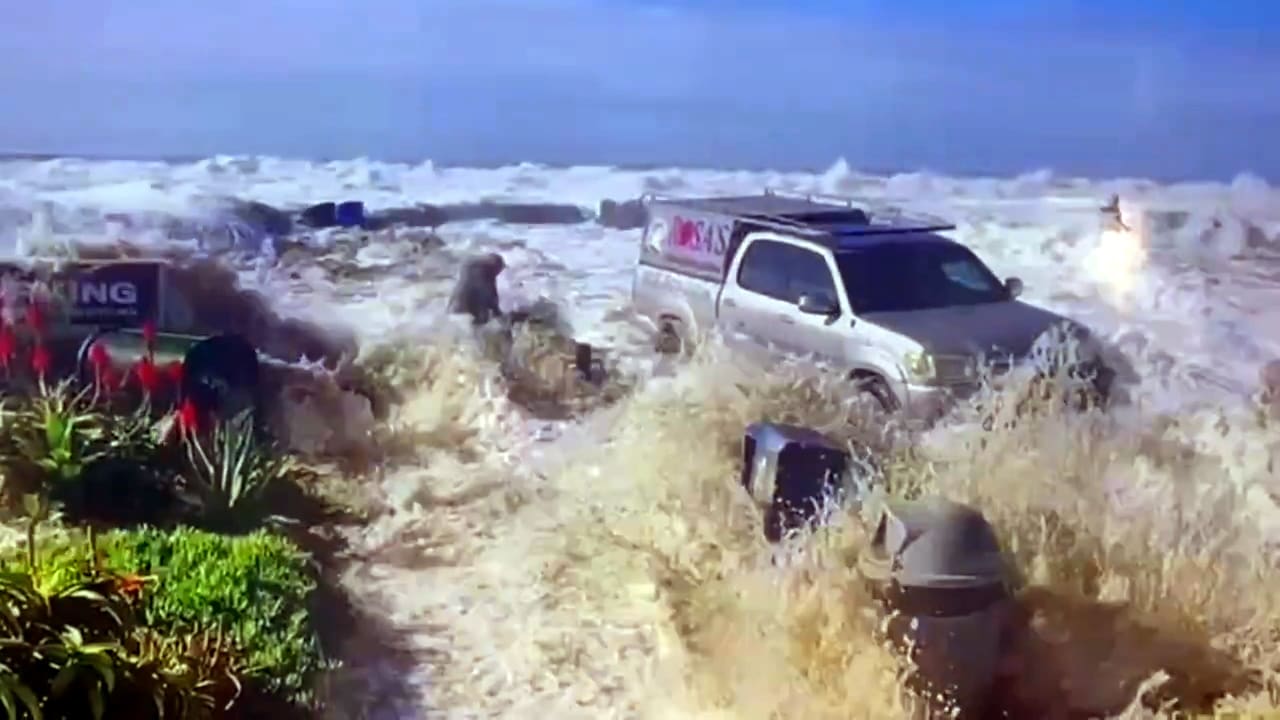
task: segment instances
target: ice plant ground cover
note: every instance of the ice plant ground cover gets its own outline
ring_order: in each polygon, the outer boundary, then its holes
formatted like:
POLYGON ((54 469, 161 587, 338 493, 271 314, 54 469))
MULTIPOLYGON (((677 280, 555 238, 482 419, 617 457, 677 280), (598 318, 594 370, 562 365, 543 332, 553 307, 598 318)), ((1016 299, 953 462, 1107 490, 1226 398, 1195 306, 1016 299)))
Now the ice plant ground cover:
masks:
POLYGON ((314 685, 327 666, 310 612, 317 581, 309 557, 284 534, 267 527, 268 493, 297 479, 299 467, 259 439, 250 416, 220 419, 205 416, 176 391, 182 366, 157 367, 150 349, 155 331, 144 329, 149 351, 122 377, 113 377, 106 349, 93 345, 88 354, 94 378, 88 385, 53 377, 42 306, 32 303, 21 327, 0 326, 6 388, 0 407, 0 464, 6 525, 22 528, 22 539, 0 553, 0 706, 12 718, 94 718, 303 716, 316 705, 314 685))

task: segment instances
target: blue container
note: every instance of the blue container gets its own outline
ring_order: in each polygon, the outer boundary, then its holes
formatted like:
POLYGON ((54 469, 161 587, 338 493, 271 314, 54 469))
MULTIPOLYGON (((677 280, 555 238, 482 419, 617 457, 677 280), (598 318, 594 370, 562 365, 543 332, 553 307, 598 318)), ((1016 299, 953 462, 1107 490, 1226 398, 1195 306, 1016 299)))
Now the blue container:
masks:
POLYGON ((346 201, 336 205, 335 216, 336 224, 342 227, 362 227, 365 223, 365 208, 362 202, 358 201, 346 201))

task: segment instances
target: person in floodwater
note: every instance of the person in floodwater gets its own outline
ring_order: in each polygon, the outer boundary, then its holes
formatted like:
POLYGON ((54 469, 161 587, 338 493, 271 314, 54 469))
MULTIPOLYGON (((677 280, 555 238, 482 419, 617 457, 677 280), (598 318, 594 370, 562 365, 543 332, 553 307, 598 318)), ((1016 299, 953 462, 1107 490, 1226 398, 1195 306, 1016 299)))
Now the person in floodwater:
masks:
POLYGON ((502 311, 496 283, 497 278, 506 267, 504 259, 496 252, 464 259, 448 305, 449 314, 471 315, 474 334, 483 355, 500 364, 509 379, 539 374, 526 366, 536 357, 545 359, 558 357, 573 367, 577 377, 598 385, 604 380, 603 362, 590 345, 573 340, 571 329, 564 323, 555 304, 543 301, 502 311), (542 339, 533 341, 537 349, 516 350, 516 327, 524 328, 542 339))
POLYGON ((1105 216, 1110 229, 1113 229, 1127 232, 1131 229, 1124 221, 1118 194, 1113 194, 1110 199, 1107 205, 1100 208, 1101 213, 1105 216))
POLYGON ((501 308, 496 280, 506 267, 504 259, 497 252, 469 257, 463 260, 454 288, 448 303, 448 313, 470 316, 475 338, 483 355, 496 362, 503 363, 509 362, 513 346, 513 323, 519 319, 518 313, 504 313, 501 308))
POLYGON ((487 324, 491 319, 504 317, 499 302, 499 295, 496 283, 497 278, 506 267, 503 257, 495 252, 469 258, 463 261, 455 287, 448 304, 448 312, 455 314, 466 314, 471 316, 475 326, 487 324))

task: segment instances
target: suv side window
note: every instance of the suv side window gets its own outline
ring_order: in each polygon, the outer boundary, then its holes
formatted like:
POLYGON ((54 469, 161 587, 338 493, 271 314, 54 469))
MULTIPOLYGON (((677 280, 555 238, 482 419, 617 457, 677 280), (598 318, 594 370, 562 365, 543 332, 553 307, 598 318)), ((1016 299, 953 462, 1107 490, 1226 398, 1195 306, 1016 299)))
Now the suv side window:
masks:
POLYGON ((812 297, 823 296, 834 302, 837 297, 836 287, 828 263, 822 255, 801 247, 787 246, 786 273, 789 280, 789 302, 798 303, 801 296, 806 294, 812 297))
POLYGON ((737 281, 742 288, 778 300, 788 300, 788 276, 786 270, 784 253, 788 246, 768 240, 761 240, 752 243, 747 249, 738 272, 737 281))
POLYGON ((774 299, 793 304, 798 303, 801 296, 822 294, 833 300, 837 297, 835 284, 829 267, 824 257, 810 250, 796 246, 765 240, 753 242, 747 250, 739 270, 738 284, 745 289, 774 299))

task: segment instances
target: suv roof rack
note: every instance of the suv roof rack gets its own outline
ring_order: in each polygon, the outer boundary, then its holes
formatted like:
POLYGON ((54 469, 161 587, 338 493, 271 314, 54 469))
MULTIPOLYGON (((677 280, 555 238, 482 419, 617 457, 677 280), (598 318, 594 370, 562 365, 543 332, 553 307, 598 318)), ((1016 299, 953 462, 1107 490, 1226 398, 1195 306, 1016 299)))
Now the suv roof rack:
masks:
POLYGON ((807 194, 769 188, 758 195, 701 197, 679 197, 649 193, 641 197, 642 204, 657 202, 682 207, 689 210, 731 216, 755 224, 813 238, 848 238, 877 235, 938 232, 954 230, 956 225, 934 218, 907 219, 899 212, 887 212, 884 219, 874 216, 852 199, 835 195, 807 194))
POLYGON ((935 222, 925 219, 918 221, 906 221, 894 219, 887 221, 876 221, 862 225, 835 225, 823 227, 825 233, 840 238, 845 238, 874 235, 931 233, 953 231, 957 227, 953 224, 940 221, 935 222))
POLYGON ((767 196, 796 199, 817 205, 837 205, 853 209, 860 209, 856 201, 849 197, 832 194, 816 193, 806 193, 777 188, 766 187, 762 193, 767 196))

